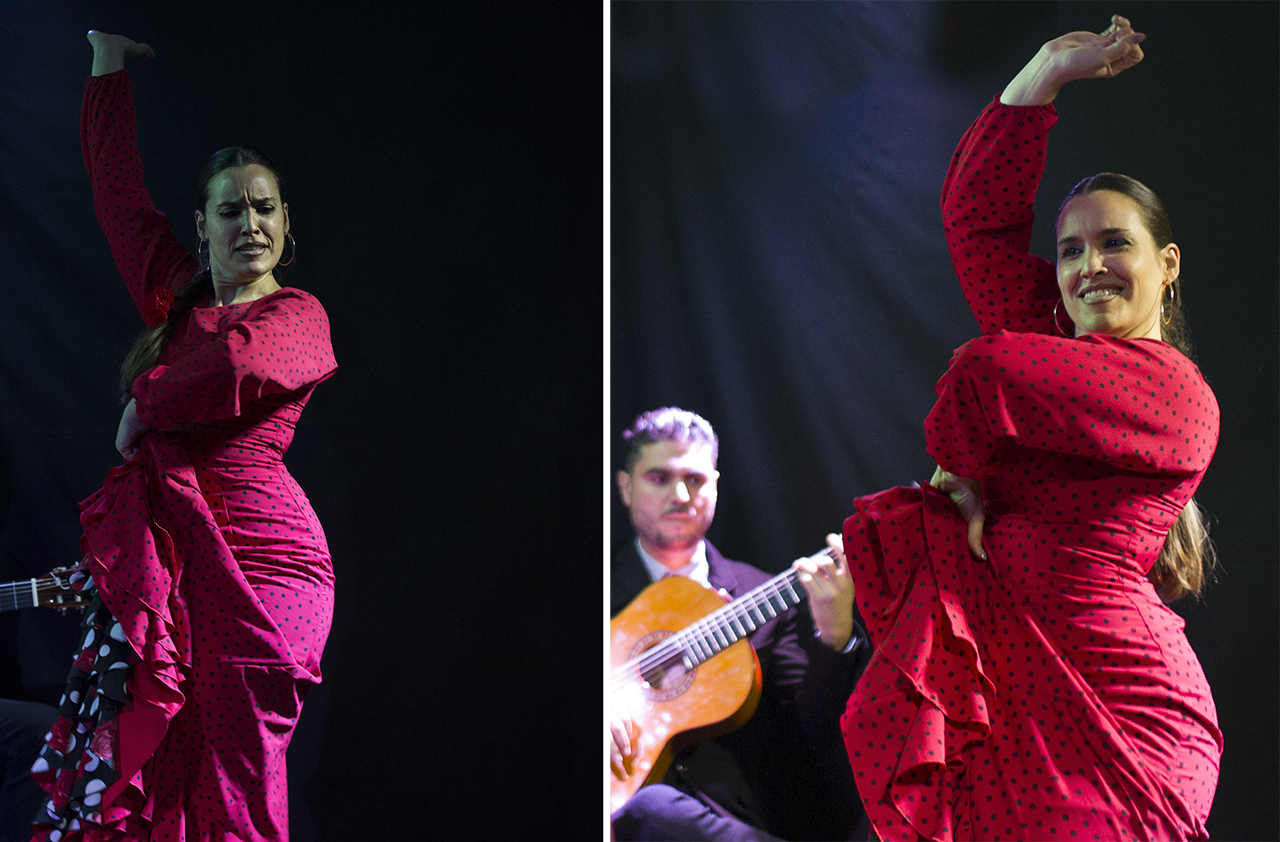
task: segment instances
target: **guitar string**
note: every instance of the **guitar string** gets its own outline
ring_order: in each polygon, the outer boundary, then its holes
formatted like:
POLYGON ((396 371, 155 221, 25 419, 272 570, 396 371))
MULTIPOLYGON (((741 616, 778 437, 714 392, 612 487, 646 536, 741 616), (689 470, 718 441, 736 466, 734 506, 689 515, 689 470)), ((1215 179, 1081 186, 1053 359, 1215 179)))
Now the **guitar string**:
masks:
MULTIPOLYGON (((635 676, 682 653, 696 657, 694 665, 702 663, 786 610, 804 600, 806 594, 796 588, 798 572, 792 568, 757 587, 733 602, 703 617, 613 670, 611 684, 615 689, 631 682, 635 676), (701 651, 689 651, 691 645, 702 644, 701 651), (726 628, 735 635, 732 640, 723 632, 726 628), (735 619, 741 631, 735 630, 732 624, 735 619), (790 597, 781 592, 784 585, 790 597), (764 612, 766 607, 770 613, 767 617, 764 612), (722 639, 714 637, 719 631, 722 639)), ((835 551, 829 547, 811 557, 823 556, 835 560, 835 551)))
POLYGON ((6 583, 0 583, 0 611, 16 609, 25 607, 39 607, 39 596, 41 592, 51 588, 63 589, 57 577, 49 576, 48 577, 22 580, 6 583), (36 593, 32 598, 33 581, 36 593), (30 606, 25 603, 31 602, 30 606))
POLYGON ((690 656, 696 665, 707 660, 744 636, 804 599, 795 587, 795 571, 791 570, 763 584, 734 602, 706 616, 671 636, 615 670, 612 683, 616 686, 628 683, 635 674, 642 674, 651 668, 681 654, 690 656), (733 640, 729 640, 725 628, 736 635, 733 640), (732 625, 735 620, 742 631, 738 632, 732 625), (791 600, 781 591, 785 585, 791 600), (723 639, 717 639, 716 632, 720 632, 723 639))
POLYGON ((11 602, 13 608, 19 607, 26 601, 25 597, 31 595, 34 581, 37 591, 56 584, 54 578, 50 577, 46 579, 30 579, 0 584, 0 599, 7 609, 11 602))
MULTIPOLYGON (((770 597, 776 597, 784 610, 797 604, 805 598, 795 587, 797 572, 792 568, 762 584, 733 602, 702 618, 618 668, 614 673, 620 673, 632 666, 634 662, 646 661, 645 656, 651 653, 656 656, 649 661, 659 661, 669 656, 675 644, 691 637, 706 638, 710 633, 728 626, 732 630, 731 621, 737 619, 744 630, 739 636, 744 635, 777 616, 777 610, 770 601, 770 597), (780 592, 782 585, 786 587, 793 601, 789 602, 780 592), (768 607, 772 613, 766 618, 760 610, 762 604, 768 607), (749 627, 741 621, 744 617, 752 623, 749 627), (750 617, 753 608, 760 620, 750 617)), ((834 560, 836 555, 830 547, 811 557, 823 555, 834 560)), ((717 653, 712 651, 706 658, 717 653)))

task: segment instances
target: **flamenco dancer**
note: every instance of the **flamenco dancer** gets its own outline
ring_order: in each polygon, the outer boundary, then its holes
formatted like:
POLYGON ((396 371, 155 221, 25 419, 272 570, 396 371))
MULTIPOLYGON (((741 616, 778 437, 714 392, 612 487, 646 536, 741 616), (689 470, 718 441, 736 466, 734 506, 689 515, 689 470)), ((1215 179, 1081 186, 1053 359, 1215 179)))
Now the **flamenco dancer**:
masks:
POLYGON ((109 472, 104 487, 80 505, 84 531, 79 588, 95 596, 85 616, 83 648, 71 671, 57 722, 32 772, 50 795, 34 826, 38 840, 288 840, 288 803, 285 755, 307 689, 320 681, 320 656, 331 625, 334 579, 325 535, 306 497, 280 461, 314 387, 335 372, 327 314, 313 296, 277 282, 276 271, 296 255, 278 173, 266 155, 245 146, 221 150, 210 159, 199 183, 195 223, 200 242, 197 259, 172 234, 166 217, 155 210, 143 182, 126 56, 155 55, 149 45, 92 30, 93 65, 84 93, 81 134, 97 214, 129 293, 147 326, 121 369, 125 406, 115 445, 127 461, 109 472))
POLYGON ((953 158, 941 199, 947 241, 963 290, 984 335, 956 351, 925 425, 928 450, 939 466, 929 487, 893 489, 859 500, 844 529, 845 550, 875 654, 851 698, 841 725, 860 793, 879 839, 1204 839, 1223 749, 1212 694, 1179 618, 1164 602, 1202 588, 1210 549, 1192 497, 1216 448, 1219 424, 1217 401, 1188 356, 1179 285, 1180 254, 1159 199, 1131 177, 1105 173, 1081 181, 1064 200, 1055 223, 1056 265, 1029 255, 1034 195, 1042 175, 1055 95, 1070 80, 1112 77, 1141 61, 1144 36, 1118 15, 1103 33, 1074 32, 1046 43, 965 134, 953 158))

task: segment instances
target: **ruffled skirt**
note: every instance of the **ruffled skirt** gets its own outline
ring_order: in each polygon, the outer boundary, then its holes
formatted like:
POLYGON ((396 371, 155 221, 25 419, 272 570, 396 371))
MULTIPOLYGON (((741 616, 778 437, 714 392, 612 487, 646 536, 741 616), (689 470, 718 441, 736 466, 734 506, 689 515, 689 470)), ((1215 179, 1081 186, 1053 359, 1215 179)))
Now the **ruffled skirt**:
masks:
MULTIPOLYGON (((875 653, 849 701, 842 723, 846 747, 866 810, 880 839, 1205 839, 1208 802, 1198 801, 1182 783, 1190 777, 1207 786, 1210 800, 1216 779, 1221 736, 1212 722, 1192 722, 1177 739, 1177 759, 1169 764, 1154 762, 1152 749, 1131 728, 1132 712, 1112 712, 1082 674, 1077 658, 1121 656, 1121 652, 1064 652, 1059 617, 1041 615, 988 564, 974 559, 968 551, 966 525, 949 499, 927 486, 896 488, 856 501, 856 513, 844 523, 845 551, 875 653)), ((1162 642, 1171 647, 1186 640, 1179 633, 1162 642)))
POLYGON ((320 659, 333 613, 333 586, 327 557, 302 556, 318 572, 311 580, 296 575, 297 559, 286 556, 289 545, 247 547, 256 581, 252 585, 225 536, 240 544, 244 535, 227 513, 242 503, 212 477, 200 480, 188 454, 161 435, 148 435, 141 459, 112 469, 102 489, 81 504, 83 564, 97 596, 86 613, 81 648, 71 672, 60 716, 35 771, 50 796, 36 834, 40 842, 94 842, 163 839, 172 842, 283 842, 288 839, 287 749, 307 690, 320 681, 320 659), (278 555, 281 575, 271 576, 270 561, 278 555))

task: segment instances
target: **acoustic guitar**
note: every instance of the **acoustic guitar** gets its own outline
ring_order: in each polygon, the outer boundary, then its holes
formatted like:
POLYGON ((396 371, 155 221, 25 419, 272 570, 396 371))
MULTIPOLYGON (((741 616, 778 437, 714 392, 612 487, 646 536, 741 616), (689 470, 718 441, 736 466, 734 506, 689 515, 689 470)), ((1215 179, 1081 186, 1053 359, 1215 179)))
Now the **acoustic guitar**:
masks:
POLYGON ((63 610, 69 608, 83 608, 89 604, 71 589, 69 579, 75 568, 63 567, 52 570, 44 577, 5 583, 0 583, 0 612, 37 607, 47 607, 63 610))
MULTIPOLYGON (((735 730, 745 724, 757 708, 762 685, 760 665, 746 635, 808 597, 793 567, 728 603, 717 593, 684 577, 668 577, 653 583, 610 622, 610 704, 615 711, 628 715, 638 727, 625 779, 618 779, 609 768, 610 813, 620 808, 641 786, 661 780, 678 752, 688 745, 735 730)), ((811 558, 837 558, 830 547, 811 558)))

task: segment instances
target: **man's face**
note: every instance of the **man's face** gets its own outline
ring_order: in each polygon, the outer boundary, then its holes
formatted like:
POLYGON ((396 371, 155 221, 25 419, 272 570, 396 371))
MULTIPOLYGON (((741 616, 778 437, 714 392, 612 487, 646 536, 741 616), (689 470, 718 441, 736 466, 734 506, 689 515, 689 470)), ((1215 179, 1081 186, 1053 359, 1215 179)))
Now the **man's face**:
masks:
POLYGON ((642 446, 639 459, 630 472, 618 471, 617 479, 623 503, 629 508, 631 520, 643 547, 657 559, 666 563, 664 555, 691 550, 704 536, 713 519, 717 494, 716 482, 718 478, 712 459, 712 447, 708 444, 662 441, 642 446))

